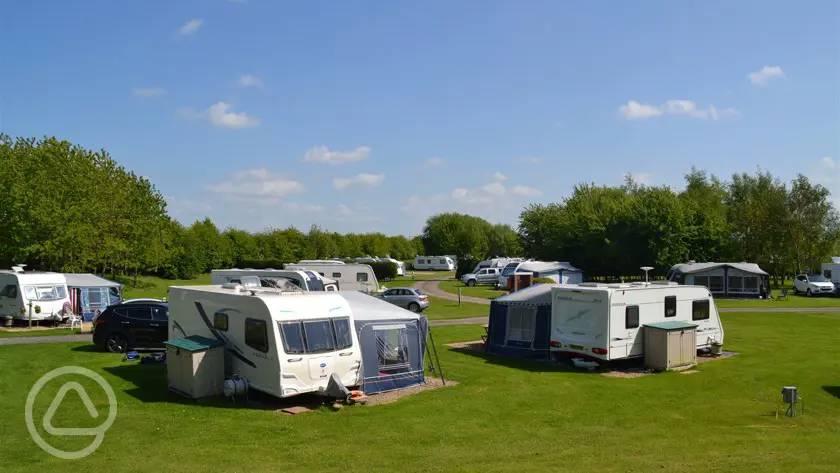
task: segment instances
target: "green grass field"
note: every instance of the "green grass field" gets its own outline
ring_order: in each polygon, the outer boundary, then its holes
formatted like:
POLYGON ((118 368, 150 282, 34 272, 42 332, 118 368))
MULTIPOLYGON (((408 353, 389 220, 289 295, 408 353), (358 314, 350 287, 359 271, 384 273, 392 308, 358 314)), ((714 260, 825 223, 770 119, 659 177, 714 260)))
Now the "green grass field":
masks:
POLYGON ((468 318, 468 317, 485 316, 489 315, 489 306, 485 305, 466 302, 462 302, 459 306, 457 301, 453 301, 445 299, 429 296, 430 306, 423 313, 429 320, 468 318))
POLYGON ((439 288, 444 291, 454 294, 458 294, 459 288, 464 296, 476 297, 488 299, 493 299, 508 294, 508 291, 504 290, 497 290, 492 286, 486 285, 482 285, 470 287, 465 285, 460 281, 452 279, 450 280, 443 281, 439 284, 439 288))
MULTIPOLYGON (((0 384, 4 472, 65 471, 239 471, 500 471, 695 472, 699 471, 836 472, 840 458, 840 345, 836 344, 840 326, 839 314, 725 314, 726 348, 740 353, 736 357, 702 364, 694 374, 667 373, 633 379, 608 378, 599 374, 568 371, 554 365, 456 351, 443 346, 450 341, 478 339, 483 330, 478 325, 434 328, 445 373, 459 385, 418 394, 387 405, 349 407, 336 412, 325 408, 299 416, 284 416, 268 410, 238 407, 224 400, 196 403, 167 394, 164 366, 120 362, 120 356, 90 351, 85 344, 0 347, 0 363, 7 368, 0 384), (73 461, 56 459, 39 450, 31 440, 24 423, 24 403, 30 387, 44 372, 65 365, 85 366, 102 375, 116 391, 118 414, 101 447, 89 457, 73 461), (796 418, 776 417, 782 385, 799 385, 807 403, 805 415, 796 418)), ((102 416, 92 420, 74 393, 69 393, 52 422, 57 427, 92 427, 100 424, 107 408, 103 393, 81 379, 102 416)), ((61 383, 48 384, 35 403, 36 427, 55 445, 68 449, 89 444, 91 437, 49 437, 39 422, 61 383)))
POLYGON ((137 286, 133 285, 134 278, 119 279, 121 283, 125 284, 123 293, 126 299, 139 298, 167 298, 169 286, 184 285, 199 285, 211 283, 210 274, 208 273, 197 276, 196 278, 183 280, 174 280, 166 279, 154 276, 139 276, 137 279, 137 286))
POLYGON ((79 333, 79 329, 72 330, 68 328, 42 329, 33 329, 31 330, 16 330, 12 331, 6 330, 0 330, 0 338, 26 337, 35 336, 52 336, 69 335, 75 333, 79 333))
MULTIPOLYGON (((747 307, 759 309, 761 308, 786 307, 840 307, 840 297, 824 296, 819 296, 811 297, 795 295, 789 293, 785 300, 771 299, 732 299, 716 298, 715 301, 718 306, 726 308, 733 307, 747 307)), ((778 297, 778 291, 773 290, 773 295, 778 297)))

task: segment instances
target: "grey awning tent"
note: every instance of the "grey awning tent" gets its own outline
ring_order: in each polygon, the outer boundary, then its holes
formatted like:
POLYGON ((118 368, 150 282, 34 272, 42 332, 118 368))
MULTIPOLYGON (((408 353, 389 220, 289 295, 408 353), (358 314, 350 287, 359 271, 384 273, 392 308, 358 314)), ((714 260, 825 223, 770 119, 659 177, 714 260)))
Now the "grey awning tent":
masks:
POLYGON ((362 354, 362 390, 369 394, 404 388, 425 382, 424 371, 425 348, 428 325, 425 316, 401 308, 375 297, 356 291, 342 291, 341 295, 348 301, 352 310, 357 334, 362 354))
POLYGON ((65 273, 64 275, 66 279, 68 287, 74 287, 78 288, 87 287, 110 287, 121 288, 122 284, 108 280, 93 274, 85 273, 65 273))
POLYGON ((667 276, 668 280, 687 285, 699 285, 707 287, 713 295, 725 297, 766 297, 769 292, 769 274, 754 263, 742 262, 689 262, 673 265, 667 276))
POLYGON ((487 352, 541 359, 550 358, 549 347, 551 320, 551 289, 558 285, 550 284, 537 284, 491 301, 486 348, 487 352))
POLYGON ((110 305, 120 303, 122 284, 88 273, 64 273, 69 291, 74 313, 82 315, 84 320, 89 321, 110 305))

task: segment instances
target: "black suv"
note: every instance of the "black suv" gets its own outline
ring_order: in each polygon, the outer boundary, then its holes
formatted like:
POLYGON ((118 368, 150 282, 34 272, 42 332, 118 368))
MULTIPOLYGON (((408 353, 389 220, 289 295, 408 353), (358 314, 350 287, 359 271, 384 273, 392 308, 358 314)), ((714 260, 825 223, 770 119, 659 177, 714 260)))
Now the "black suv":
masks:
POLYGON ((100 348, 111 352, 120 353, 130 349, 139 349, 162 348, 164 341, 168 339, 168 304, 164 302, 130 302, 110 306, 97 317, 94 322, 93 342, 100 348))

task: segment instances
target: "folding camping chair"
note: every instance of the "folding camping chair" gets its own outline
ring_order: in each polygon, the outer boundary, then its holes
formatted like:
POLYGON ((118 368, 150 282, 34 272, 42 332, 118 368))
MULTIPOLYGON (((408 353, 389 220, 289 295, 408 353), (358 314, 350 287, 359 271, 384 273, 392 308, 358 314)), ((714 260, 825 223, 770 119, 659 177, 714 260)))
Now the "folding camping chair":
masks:
POLYGON ((780 291, 780 293, 776 298, 777 301, 786 300, 787 298, 788 293, 788 289, 786 288, 782 288, 780 291))

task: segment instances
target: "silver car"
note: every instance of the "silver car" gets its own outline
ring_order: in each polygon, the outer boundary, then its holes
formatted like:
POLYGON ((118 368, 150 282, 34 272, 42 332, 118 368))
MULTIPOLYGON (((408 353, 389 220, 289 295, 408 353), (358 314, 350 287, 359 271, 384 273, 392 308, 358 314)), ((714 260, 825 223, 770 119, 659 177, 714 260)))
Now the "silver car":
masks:
POLYGON ((413 312, 420 312, 426 309, 430 305, 428 297, 419 290, 414 288, 406 287, 390 288, 380 294, 379 297, 393 304, 407 309, 413 312))
POLYGON ((475 273, 469 273, 462 276, 461 281, 468 286, 474 286, 478 284, 486 284, 493 285, 497 284, 500 272, 499 268, 484 268, 475 273))

